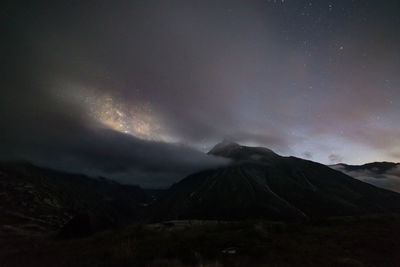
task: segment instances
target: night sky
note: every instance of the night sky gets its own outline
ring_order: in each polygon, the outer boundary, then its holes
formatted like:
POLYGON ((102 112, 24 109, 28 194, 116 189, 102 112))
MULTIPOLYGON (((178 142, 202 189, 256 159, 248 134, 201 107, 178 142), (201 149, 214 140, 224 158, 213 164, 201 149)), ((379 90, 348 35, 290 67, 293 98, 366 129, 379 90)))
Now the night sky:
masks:
POLYGON ((0 156, 4 159, 25 159, 41 165, 70 171, 110 177, 126 183, 137 183, 147 186, 166 185, 194 171, 227 163, 223 160, 203 154, 217 142, 226 139, 248 145, 265 146, 282 155, 291 155, 327 164, 342 162, 357 164, 375 161, 400 161, 400 4, 399 0, 371 1, 367 0, 317 1, 284 0, 242 1, 97 1, 14 1, 4 5, 0 12, 2 29, 0 81, 0 156))

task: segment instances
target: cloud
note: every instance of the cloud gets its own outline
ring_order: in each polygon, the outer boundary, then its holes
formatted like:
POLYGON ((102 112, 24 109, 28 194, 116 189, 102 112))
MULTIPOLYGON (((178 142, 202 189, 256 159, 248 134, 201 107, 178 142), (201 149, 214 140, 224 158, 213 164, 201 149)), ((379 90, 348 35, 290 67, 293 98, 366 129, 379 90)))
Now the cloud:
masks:
POLYGON ((398 165, 383 172, 382 172, 377 169, 366 169, 358 168, 358 170, 353 170, 351 171, 347 170, 345 166, 338 164, 340 165, 336 165, 330 166, 339 171, 341 171, 350 176, 357 179, 362 181, 382 188, 400 193, 400 165, 398 165))
MULTIPOLYGON (((153 152, 172 159, 182 159, 176 153, 185 153, 172 144, 173 155, 168 155, 165 143, 145 141, 105 129, 105 124, 115 130, 124 130, 119 121, 100 120, 89 116, 90 106, 83 91, 89 88, 95 98, 105 95, 112 98, 127 118, 128 127, 136 137, 184 143, 196 148, 208 148, 223 139, 269 147, 279 153, 310 151, 315 161, 328 162, 329 151, 338 151, 342 157, 332 158, 333 162, 348 160, 358 161, 379 156, 381 151, 390 152, 398 148, 400 118, 397 107, 399 103, 398 54, 399 35, 393 34, 396 30, 395 0, 368 6, 360 2, 355 10, 365 10, 365 14, 392 14, 376 20, 379 25, 362 25, 341 19, 324 16, 316 28, 298 14, 301 2, 292 1, 278 7, 264 2, 238 1, 219 2, 209 1, 129 1, 97 2, 39 1, 32 5, 24 5, 10 0, 6 14, 0 18, 4 23, 2 64, 8 68, 1 68, 0 109, 0 145, 4 154, 29 155, 44 162, 48 159, 54 161, 57 156, 52 150, 61 153, 62 162, 78 163, 79 153, 86 155, 83 161, 104 171, 116 170, 117 160, 103 161, 109 150, 116 157, 135 159, 134 166, 145 165, 129 172, 134 177, 145 177, 150 171, 154 179, 162 180, 159 169, 163 170, 168 178, 176 172, 165 167, 147 166, 153 157, 141 158, 131 152, 142 146, 153 152), (312 53, 305 53, 304 40, 315 40, 312 53), (336 47, 337 40, 343 40, 345 49, 339 53, 336 47), (122 140, 128 144, 129 150, 120 149, 122 140), (316 29, 305 34, 300 28, 316 29), (330 31, 325 30, 324 25, 333 25, 330 31), (297 19, 305 23, 292 25, 297 19), (359 153, 360 146, 365 153, 359 153)), ((309 16, 321 17, 320 10, 327 10, 322 2, 314 4, 309 16)), ((171 166, 183 167, 175 161, 171 166)), ((95 108, 102 108, 102 101, 95 108)), ((120 165, 130 160, 122 160, 120 165)))
MULTIPOLYGON (((225 159, 210 156, 182 145, 143 140, 96 124, 91 125, 87 122, 81 124, 72 118, 64 117, 59 114, 55 117, 54 113, 48 116, 43 113, 38 115, 40 119, 34 117, 30 121, 8 129, 0 135, 0 158, 10 160, 28 160, 38 165, 66 171, 83 173, 93 176, 104 176, 126 183, 143 185, 148 187, 155 186, 167 186, 189 174, 203 169, 212 168, 228 163, 225 159)), ((30 115, 22 113, 25 120, 30 115)))
POLYGON ((280 152, 286 152, 290 151, 289 145, 293 142, 299 141, 296 138, 292 137, 292 140, 282 132, 278 129, 271 129, 263 133, 238 132, 231 133, 226 135, 226 140, 231 140, 235 142, 246 144, 246 143, 257 146, 261 144, 271 149, 279 149, 280 152))
POLYGON ((400 152, 391 152, 390 154, 393 158, 397 159, 398 162, 400 162, 400 152))
POLYGON ((311 152, 306 151, 306 153, 305 151, 302 155, 307 159, 312 159, 313 156, 311 152))
POLYGON ((343 157, 337 154, 330 154, 329 157, 328 157, 331 163, 335 163, 342 162, 343 158, 343 157))
POLYGON ((10 63, 7 68, 2 68, 0 72, 2 79, 0 94, 0 141, 0 160, 27 160, 38 165, 71 172, 84 173, 91 176, 103 176, 122 182, 132 184, 138 184, 149 187, 167 186, 183 178, 190 173, 209 168, 213 168, 228 163, 225 159, 214 157, 182 145, 157 141, 144 140, 133 136, 116 131, 91 116, 84 101, 80 102, 66 96, 68 92, 53 87, 52 79, 47 79, 47 68, 40 68, 44 61, 36 61, 31 51, 18 41, 4 58, 6 63, 10 63))

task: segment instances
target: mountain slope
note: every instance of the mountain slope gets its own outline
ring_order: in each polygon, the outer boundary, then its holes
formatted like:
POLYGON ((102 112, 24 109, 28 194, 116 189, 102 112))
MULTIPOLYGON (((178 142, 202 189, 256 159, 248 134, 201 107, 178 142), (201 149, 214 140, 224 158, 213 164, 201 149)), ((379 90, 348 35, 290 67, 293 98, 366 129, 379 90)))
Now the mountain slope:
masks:
POLYGON ((394 191, 400 193, 400 163, 384 162, 374 162, 366 164, 362 165, 353 165, 341 164, 331 165, 330 167, 362 181, 385 189, 394 191))
POLYGON ((146 201, 146 196, 139 186, 126 186, 104 179, 96 179, 81 175, 71 174, 37 167, 26 162, 0 162, 0 225, 4 227, 18 231, 31 230, 46 231, 50 229, 59 229, 75 215, 89 213, 114 225, 124 224, 136 219, 141 212, 140 203, 146 201))
POLYGON ((242 146, 232 143, 224 142, 216 146, 208 153, 232 159, 232 164, 226 167, 206 171, 191 175, 171 187, 167 194, 155 204, 155 219, 219 219, 223 220, 240 219, 254 219, 258 218, 271 219, 300 219, 306 217, 333 216, 391 212, 400 210, 400 195, 392 192, 377 188, 371 185, 361 182, 321 164, 292 157, 282 157, 268 149, 242 146))

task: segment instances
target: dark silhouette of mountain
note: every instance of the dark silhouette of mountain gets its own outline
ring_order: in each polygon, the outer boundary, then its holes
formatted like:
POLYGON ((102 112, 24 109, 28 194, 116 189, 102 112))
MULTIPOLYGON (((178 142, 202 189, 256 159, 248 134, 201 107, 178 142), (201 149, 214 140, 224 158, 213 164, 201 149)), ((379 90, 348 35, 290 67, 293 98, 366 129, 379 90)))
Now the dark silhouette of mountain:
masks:
POLYGON ((142 207, 141 203, 148 201, 147 196, 139 186, 127 186, 102 178, 92 178, 82 175, 72 174, 38 167, 25 162, 0 162, 0 225, 17 232, 58 230, 77 214, 91 214, 91 218, 95 217, 105 221, 96 223, 100 225, 120 225, 134 221, 141 217, 142 207))
POLYGON ((293 157, 283 157, 266 148, 242 146, 234 143, 224 141, 213 148, 208 154, 230 158, 232 162, 229 166, 200 172, 189 176, 172 186, 165 195, 154 204, 153 218, 157 220, 190 219, 212 219, 225 220, 248 219, 298 219, 312 217, 351 215, 394 212, 400 211, 400 195, 359 181, 340 172, 321 164, 293 157))
POLYGON ((390 190, 397 192, 400 192, 400 163, 384 162, 374 162, 366 164, 362 165, 349 165, 341 163, 340 164, 332 165, 330 167, 362 181, 368 183, 375 185, 375 186, 390 190))

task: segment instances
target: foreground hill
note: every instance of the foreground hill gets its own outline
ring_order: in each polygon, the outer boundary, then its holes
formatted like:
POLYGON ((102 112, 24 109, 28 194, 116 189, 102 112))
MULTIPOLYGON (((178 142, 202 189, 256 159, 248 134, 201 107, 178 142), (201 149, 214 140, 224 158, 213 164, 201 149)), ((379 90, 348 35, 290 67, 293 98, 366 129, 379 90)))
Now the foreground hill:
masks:
POLYGON ((146 194, 138 186, 126 186, 104 179, 95 179, 82 175, 78 175, 41 168, 24 162, 0 162, 0 222, 1 230, 6 230, 23 233, 29 231, 41 231, 46 232, 52 229, 58 229, 77 214, 90 214, 91 218, 95 217, 109 224, 118 225, 126 223, 136 219, 141 211, 140 203, 146 201, 146 194))
POLYGON ((374 162, 366 164, 362 165, 349 165, 341 163, 342 164, 331 165, 330 167, 362 181, 368 183, 372 184, 379 187, 390 190, 400 193, 400 163, 384 162, 374 162))
POLYGON ((216 146, 208 153, 232 159, 231 165, 218 169, 205 171, 191 175, 171 187, 169 191, 154 205, 153 218, 157 220, 174 219, 209 219, 226 220, 249 219, 300 219, 310 217, 350 215, 396 212, 400 211, 400 195, 359 181, 340 172, 321 164, 293 157, 282 157, 270 150, 265 148, 241 146, 235 143, 223 142, 216 146))

